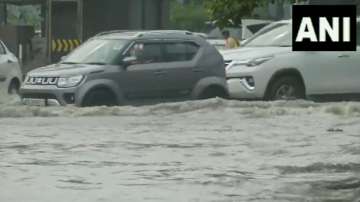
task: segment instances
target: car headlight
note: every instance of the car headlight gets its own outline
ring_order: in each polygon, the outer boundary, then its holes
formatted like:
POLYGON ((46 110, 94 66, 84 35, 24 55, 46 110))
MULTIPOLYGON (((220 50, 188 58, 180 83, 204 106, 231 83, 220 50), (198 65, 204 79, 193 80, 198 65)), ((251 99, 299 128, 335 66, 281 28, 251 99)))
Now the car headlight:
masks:
POLYGON ((274 58, 274 56, 267 56, 265 57, 261 57, 248 60, 238 61, 234 61, 228 66, 227 70, 229 70, 236 67, 255 67, 260 65, 274 58))
POLYGON ((78 76, 64 77, 59 78, 57 85, 58 87, 63 88, 67 88, 74 87, 80 84, 81 80, 82 81, 84 77, 83 75, 76 75, 78 76))
POLYGON ((265 56, 267 57, 262 57, 253 59, 247 62, 246 66, 251 67, 259 66, 260 65, 274 58, 274 56, 265 56))

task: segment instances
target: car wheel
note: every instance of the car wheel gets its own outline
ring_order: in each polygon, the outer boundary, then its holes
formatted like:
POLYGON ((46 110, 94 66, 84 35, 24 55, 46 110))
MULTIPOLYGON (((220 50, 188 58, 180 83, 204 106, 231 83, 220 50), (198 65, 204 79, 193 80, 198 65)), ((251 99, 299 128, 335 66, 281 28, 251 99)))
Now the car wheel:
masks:
POLYGON ((10 84, 8 89, 8 93, 12 95, 20 93, 19 92, 20 86, 19 82, 15 79, 13 79, 10 84))
POLYGON ((270 90, 268 94, 268 100, 287 100, 304 99, 305 97, 305 90, 304 86, 302 82, 298 77, 292 76, 283 76, 285 77, 281 77, 274 82, 270 87, 270 90))
POLYGON ((96 90, 91 90, 85 97, 82 103, 82 107, 105 106, 113 106, 117 105, 117 100, 115 95, 110 90, 106 89, 94 89, 96 90))
POLYGON ((226 91, 221 87, 216 86, 212 86, 207 88, 200 94, 199 99, 209 99, 218 97, 223 98, 228 98, 228 95, 226 91))

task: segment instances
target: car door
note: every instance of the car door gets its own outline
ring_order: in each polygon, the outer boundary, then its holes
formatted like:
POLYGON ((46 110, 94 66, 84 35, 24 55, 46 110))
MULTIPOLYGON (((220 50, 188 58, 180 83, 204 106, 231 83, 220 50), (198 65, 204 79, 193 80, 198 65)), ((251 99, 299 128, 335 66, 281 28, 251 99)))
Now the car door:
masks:
MULTIPOLYGON (((8 62, 8 56, 6 55, 6 51, 4 47, 4 46, 0 40, 0 85, 2 85, 4 84, 6 80, 9 75, 11 68, 10 70, 10 66, 8 62)), ((4 87, 3 85, 2 87, 4 87)))
MULTIPOLYGON (((301 53, 307 56, 302 58, 305 64, 306 73, 305 78, 308 82, 308 88, 309 94, 321 95, 325 94, 328 95, 338 95, 338 97, 346 99, 351 98, 356 95, 360 93, 360 81, 359 77, 360 73, 360 40, 357 41, 358 44, 356 52, 347 51, 335 52, 330 51, 328 52, 315 52, 301 53)), ((359 40, 360 34, 360 23, 357 23, 357 37, 359 40)))
POLYGON ((346 90, 346 93, 351 94, 359 98, 360 90, 360 24, 358 21, 357 26, 357 51, 355 52, 345 52, 341 55, 343 64, 342 68, 344 76, 344 81, 341 82, 346 90))
POLYGON ((296 63, 302 64, 302 71, 303 75, 306 85, 308 95, 330 95, 348 93, 350 89, 349 88, 349 82, 348 77, 349 71, 351 64, 349 59, 354 52, 346 52, 322 51, 320 52, 299 52, 295 54, 300 57, 298 57, 290 60, 296 63), (300 60, 297 63, 296 60, 300 60))
MULTIPOLYGON (((360 78, 359 80, 360 72, 360 41, 358 41, 357 51, 325 52, 318 52, 307 58, 309 62, 315 64, 315 71, 312 72, 313 81, 315 87, 317 87, 317 92, 321 92, 318 94, 337 94, 341 98, 346 99, 350 99, 357 95, 356 94, 360 93, 360 78)), ((359 40, 360 34, 360 25, 358 22, 357 29, 357 36, 359 40)))
POLYGON ((337 55, 338 63, 337 74, 336 72, 337 77, 334 83, 336 83, 338 87, 338 92, 335 93, 340 94, 351 96, 351 97, 355 96, 360 93, 360 49, 358 45, 356 52, 344 52, 340 53, 337 55))
POLYGON ((196 43, 189 41, 167 41, 163 44, 164 48, 164 56, 165 64, 164 75, 158 75, 163 77, 161 80, 161 87, 163 99, 177 99, 188 98, 191 94, 192 90, 196 84, 203 76, 206 70, 197 66, 198 57, 200 48, 196 43))
POLYGON ((161 93, 160 86, 161 81, 165 75, 163 71, 165 68, 163 61, 162 43, 159 41, 149 41, 145 42, 135 42, 125 55, 125 59, 129 57, 134 57, 134 59, 119 76, 118 82, 123 90, 126 99, 131 101, 142 100, 157 99, 161 97, 161 93))

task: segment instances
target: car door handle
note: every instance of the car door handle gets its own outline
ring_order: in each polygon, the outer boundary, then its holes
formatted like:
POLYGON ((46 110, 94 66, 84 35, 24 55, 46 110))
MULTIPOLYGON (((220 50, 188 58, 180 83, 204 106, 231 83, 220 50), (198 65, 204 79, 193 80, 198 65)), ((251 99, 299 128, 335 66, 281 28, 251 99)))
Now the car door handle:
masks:
POLYGON ((196 68, 192 70, 193 72, 198 73, 204 72, 204 70, 202 69, 196 68))
POLYGON ((337 58, 350 58, 350 55, 346 54, 342 54, 337 56, 339 57, 337 58))

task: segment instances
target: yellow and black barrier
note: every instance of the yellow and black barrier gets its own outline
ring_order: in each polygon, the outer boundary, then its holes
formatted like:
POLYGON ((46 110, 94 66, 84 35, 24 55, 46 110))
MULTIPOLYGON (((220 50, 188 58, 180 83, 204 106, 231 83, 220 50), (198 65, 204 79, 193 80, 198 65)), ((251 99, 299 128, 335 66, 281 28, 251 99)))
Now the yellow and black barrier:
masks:
POLYGON ((69 52, 76 48, 77 47, 81 44, 80 40, 76 39, 56 39, 52 40, 52 52, 63 53, 69 52))

